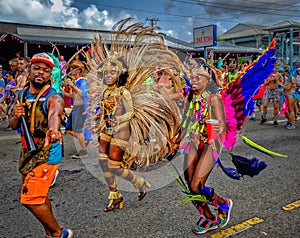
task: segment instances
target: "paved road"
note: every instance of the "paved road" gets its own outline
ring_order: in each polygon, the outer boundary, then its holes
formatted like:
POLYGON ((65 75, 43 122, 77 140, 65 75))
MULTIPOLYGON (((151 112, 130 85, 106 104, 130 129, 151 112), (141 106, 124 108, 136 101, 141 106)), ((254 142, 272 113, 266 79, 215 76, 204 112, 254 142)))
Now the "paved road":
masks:
MULTIPOLYGON (((49 195, 53 205, 53 210, 62 226, 73 229, 75 238, 117 237, 134 238, 196 237, 191 231, 198 219, 197 212, 191 204, 177 205, 181 200, 180 193, 181 189, 166 169, 176 172, 168 162, 164 162, 146 172, 139 173, 151 182, 152 187, 143 201, 138 202, 131 186, 127 183, 119 181, 125 201, 124 209, 106 213, 102 211, 107 203, 107 197, 108 193, 102 178, 97 161, 97 153, 90 144, 89 148, 90 158, 83 160, 73 160, 69 157, 76 152, 77 145, 70 136, 64 134, 65 144, 65 155, 55 187, 51 188, 49 195)), ((229 178, 216 166, 208 182, 221 196, 230 197, 234 203, 231 219, 227 227, 209 233, 201 237, 270 237, 274 238, 289 237, 299 237, 300 229, 300 191, 299 187, 300 177, 299 165, 300 161, 300 122, 296 122, 297 129, 289 131, 283 128, 284 121, 280 122, 276 129, 270 122, 260 126, 258 121, 247 121, 241 134, 270 149, 288 155, 287 159, 278 157, 272 158, 248 147, 240 140, 233 152, 250 157, 255 156, 267 162, 268 166, 259 176, 253 178, 247 177, 240 181, 236 181, 229 178)), ((15 131, 4 131, 7 124, 3 121, 0 127, 0 171, 2 184, 0 194, 1 213, 0 226, 0 237, 10 238, 29 237, 37 238, 44 237, 42 227, 28 211, 19 204, 19 194, 21 177, 17 170, 19 149, 18 138, 15 131)), ((220 156, 226 165, 231 165, 228 155, 225 151, 220 156)), ((182 160, 180 156, 175 159, 174 164, 180 171, 182 160)))

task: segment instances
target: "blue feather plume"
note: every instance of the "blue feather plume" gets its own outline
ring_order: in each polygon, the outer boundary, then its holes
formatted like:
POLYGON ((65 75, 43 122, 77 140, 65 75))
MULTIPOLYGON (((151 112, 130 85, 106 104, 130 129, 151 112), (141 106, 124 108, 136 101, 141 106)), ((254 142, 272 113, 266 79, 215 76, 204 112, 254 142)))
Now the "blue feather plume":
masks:
POLYGON ((249 175, 247 176, 253 177, 259 174, 262 170, 266 168, 267 166, 266 162, 260 160, 255 157, 250 159, 239 155, 231 154, 233 164, 235 165, 235 168, 226 168, 221 162, 219 158, 217 162, 217 163, 221 168, 224 173, 231 178, 237 180, 241 179, 245 175, 249 175))

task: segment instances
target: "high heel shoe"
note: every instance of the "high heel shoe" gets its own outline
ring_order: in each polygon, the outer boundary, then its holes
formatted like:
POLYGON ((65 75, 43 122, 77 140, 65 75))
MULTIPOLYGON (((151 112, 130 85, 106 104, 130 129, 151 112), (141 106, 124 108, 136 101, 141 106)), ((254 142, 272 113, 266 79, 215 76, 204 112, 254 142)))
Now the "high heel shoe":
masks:
POLYGON ((108 197, 109 201, 109 205, 105 208, 104 207, 104 212, 107 212, 115 210, 113 209, 117 207, 120 209, 122 209, 124 206, 123 198, 120 192, 118 190, 114 192, 112 191, 111 190, 108 197))
POLYGON ((139 178, 138 176, 137 181, 134 185, 134 186, 138 191, 138 201, 140 201, 145 197, 147 193, 146 188, 150 188, 151 187, 150 183, 146 181, 142 178, 139 178))

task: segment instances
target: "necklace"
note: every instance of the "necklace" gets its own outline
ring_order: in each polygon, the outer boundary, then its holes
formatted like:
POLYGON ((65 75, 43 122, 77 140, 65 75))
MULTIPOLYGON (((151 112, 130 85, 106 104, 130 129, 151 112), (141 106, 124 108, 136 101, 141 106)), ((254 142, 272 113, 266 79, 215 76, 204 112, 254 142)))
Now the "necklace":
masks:
POLYGON ((107 87, 105 91, 103 97, 104 95, 104 98, 110 97, 112 93, 117 87, 117 86, 115 83, 114 85, 107 87))
POLYGON ((187 110, 186 117, 188 118, 195 117, 196 121, 198 121, 199 122, 204 120, 207 116, 208 108, 208 104, 207 99, 208 93, 205 91, 198 95, 194 95, 192 100, 189 104, 189 109, 187 110))

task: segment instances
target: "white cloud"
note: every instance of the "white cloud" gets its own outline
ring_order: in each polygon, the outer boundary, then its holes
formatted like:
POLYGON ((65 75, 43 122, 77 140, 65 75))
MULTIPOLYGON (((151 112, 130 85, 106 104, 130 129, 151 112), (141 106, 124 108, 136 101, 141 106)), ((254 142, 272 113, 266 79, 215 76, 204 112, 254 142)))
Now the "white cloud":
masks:
POLYGON ((95 5, 91 5, 80 13, 78 17, 80 20, 81 25, 83 28, 94 29, 98 29, 100 28, 104 30, 111 29, 114 24, 115 24, 115 20, 111 19, 109 15, 108 11, 104 10, 100 11, 98 9, 95 5))
POLYGON ((37 1, 23 0, 15 0, 13 1, 1 1, 0 4, 0 19, 4 21, 18 19, 23 20, 23 22, 27 20, 34 19, 38 19, 40 18, 46 13, 45 8, 41 3, 37 1))
POLYGON ((163 0, 164 1, 154 0, 144 10, 143 4, 135 4, 139 1, 128 1, 123 10, 124 3, 118 5, 107 0, 91 0, 87 1, 63 0, 0 0, 0 21, 33 24, 91 29, 110 30, 115 23, 120 20, 131 16, 140 22, 144 22, 147 17, 157 17, 159 21, 157 25, 161 26, 161 31, 176 38, 188 41, 192 40, 192 32, 193 28, 213 24, 217 24, 218 34, 221 34, 235 25, 239 23, 244 23, 266 25, 271 25, 286 20, 292 20, 299 21, 299 15, 300 5, 299 0, 291 0, 284 2, 281 0, 250 0, 246 1, 232 0, 227 0, 225 5, 223 0, 189 1, 163 0), (130 9, 141 9, 145 11, 130 11, 130 9), (105 7, 105 4, 112 5, 111 7, 105 7), (158 11, 161 15, 154 15, 158 11))
POLYGON ((66 20, 65 19, 64 26, 65 27, 75 28, 79 28, 81 27, 79 23, 78 24, 78 19, 76 18, 71 18, 66 20))
POLYGON ((42 25, 59 26, 75 28, 97 29, 106 30, 110 30, 115 23, 120 20, 131 16, 133 16, 123 11, 116 13, 116 15, 111 14, 106 10, 100 10, 94 5, 87 6, 86 8, 80 10, 72 5, 73 1, 71 0, 15 0, 11 1, 0 1, 0 21, 42 25))
POLYGON ((173 30, 169 30, 168 29, 167 34, 172 36, 174 33, 174 31, 173 30))
POLYGON ((66 10, 66 8, 63 1, 61 0, 51 0, 52 4, 54 4, 50 7, 50 11, 53 12, 64 12, 62 11, 66 10))

